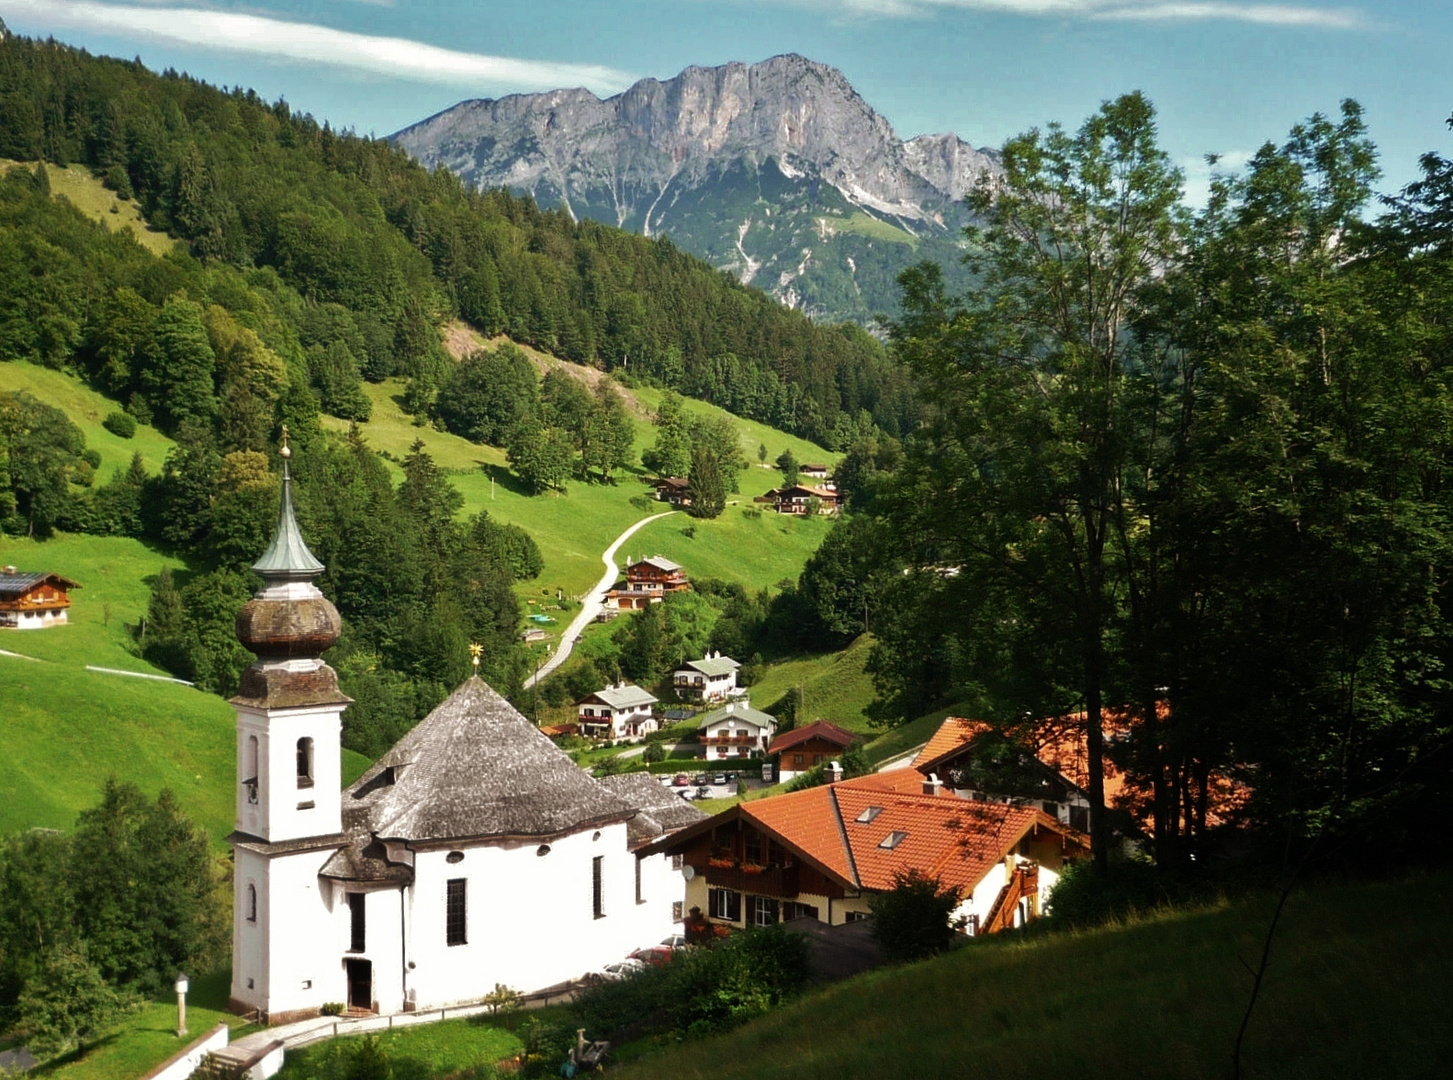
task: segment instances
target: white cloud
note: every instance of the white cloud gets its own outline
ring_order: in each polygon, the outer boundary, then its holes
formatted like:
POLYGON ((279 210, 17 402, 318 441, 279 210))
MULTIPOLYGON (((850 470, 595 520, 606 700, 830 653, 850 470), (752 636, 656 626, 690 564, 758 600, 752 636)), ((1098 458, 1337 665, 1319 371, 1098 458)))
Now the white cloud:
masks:
POLYGON ((1361 13, 1351 8, 1325 8, 1298 4, 1222 2, 1218 0, 998 0, 784 0, 788 3, 871 17, 922 17, 948 8, 1029 16, 1165 22, 1180 21, 1232 21, 1256 24, 1327 29, 1351 29, 1367 25, 1361 13))
POLYGON ((561 63, 463 52, 400 38, 366 35, 313 24, 286 21, 263 16, 184 7, 146 7, 75 0, 0 0, 0 11, 15 28, 44 33, 80 29, 121 37, 141 37, 198 47, 251 54, 288 62, 322 64, 417 81, 504 89, 531 90, 584 85, 598 92, 614 92, 632 83, 634 76, 602 65, 561 63))

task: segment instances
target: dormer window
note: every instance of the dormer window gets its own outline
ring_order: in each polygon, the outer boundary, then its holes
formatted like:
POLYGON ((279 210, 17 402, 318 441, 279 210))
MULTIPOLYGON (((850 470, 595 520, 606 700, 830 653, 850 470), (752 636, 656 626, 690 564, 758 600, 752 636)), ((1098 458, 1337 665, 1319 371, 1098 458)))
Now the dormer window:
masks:
POLYGON ((298 788, 311 788, 314 784, 314 740, 310 737, 305 737, 298 740, 296 752, 297 784, 298 788))

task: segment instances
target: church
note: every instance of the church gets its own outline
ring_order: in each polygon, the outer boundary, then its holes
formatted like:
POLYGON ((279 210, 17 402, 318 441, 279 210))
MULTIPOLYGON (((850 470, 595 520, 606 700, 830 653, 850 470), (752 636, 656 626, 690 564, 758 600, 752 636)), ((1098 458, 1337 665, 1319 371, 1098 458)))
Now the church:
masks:
POLYGON ((273 1024, 314 1016, 328 1003, 385 1014, 478 1000, 501 984, 526 993, 579 977, 679 931, 685 879, 664 854, 646 854, 648 843, 705 817, 654 783, 603 783, 581 769, 477 675, 464 683, 348 788, 340 791, 341 717, 349 702, 322 655, 340 637, 341 617, 313 582, 324 569, 303 540, 293 512, 287 445, 276 535, 254 569, 265 584, 237 615, 237 639, 256 656, 231 703, 237 715, 236 830, 229 838, 235 854, 232 1007, 273 1024))

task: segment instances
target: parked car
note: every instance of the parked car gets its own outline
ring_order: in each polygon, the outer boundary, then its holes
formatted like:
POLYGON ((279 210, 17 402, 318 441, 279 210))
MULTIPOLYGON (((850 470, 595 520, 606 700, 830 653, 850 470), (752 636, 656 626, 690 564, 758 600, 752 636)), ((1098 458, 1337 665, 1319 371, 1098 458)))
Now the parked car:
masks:
POLYGON ((733 771, 729 771, 725 775, 726 782, 735 784, 739 779, 739 774, 733 771))
POLYGON ((677 774, 672 781, 672 785, 678 787, 688 787, 691 781, 686 774, 677 774))
POLYGON ((709 788, 703 784, 697 788, 696 797, 699 799, 711 798, 711 792, 709 788))
POLYGON ((707 784, 708 780, 705 773, 698 773, 691 777, 691 783, 698 786, 707 784))
POLYGON ((726 774, 719 773, 714 776, 711 783, 715 786, 725 785, 728 781, 726 774))
POLYGON ((639 963, 659 966, 668 963, 672 956, 672 949, 657 945, 634 950, 628 958, 639 963))
POLYGON ((624 960, 605 965, 600 974, 603 979, 614 981, 622 979, 645 967, 645 963, 641 958, 629 957, 624 960))
POLYGON ((661 940, 660 945, 669 949, 677 949, 684 948, 687 943, 684 935, 678 934, 673 934, 661 940))

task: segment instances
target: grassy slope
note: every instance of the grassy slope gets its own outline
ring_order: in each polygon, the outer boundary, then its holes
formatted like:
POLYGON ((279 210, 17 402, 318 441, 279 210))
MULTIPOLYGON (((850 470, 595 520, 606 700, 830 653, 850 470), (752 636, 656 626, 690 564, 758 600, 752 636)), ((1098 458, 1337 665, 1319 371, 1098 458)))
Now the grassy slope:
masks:
POLYGON ((885 732, 868 743, 865 749, 868 759, 877 765, 905 754, 927 741, 948 716, 963 715, 963 706, 955 705, 922 716, 885 732))
MULTIPOLYGON (((108 774, 133 782, 151 794, 170 786, 184 810, 218 843, 233 826, 234 716, 222 699, 183 685, 85 671, 87 664, 146 673, 162 673, 132 652, 130 630, 145 612, 151 577, 165 565, 181 565, 131 539, 65 535, 43 543, 9 538, 0 540, 0 562, 57 572, 80 582, 66 626, 34 631, 0 630, 0 648, 37 660, 0 656, 0 754, 9 764, 0 776, 0 832, 35 826, 69 828, 79 811, 93 805, 108 774)), ((358 755, 345 751, 344 775, 355 778, 367 763, 358 755)))
MULTIPOLYGON (((379 1033, 379 1037, 398 1080, 422 1080, 426 1077, 454 1076, 457 1070, 480 1065, 488 1065, 521 1052, 524 1045, 513 1032, 484 1017, 445 1021, 379 1033)), ((280 1080, 310 1080, 324 1071, 335 1049, 334 1044, 325 1042, 287 1053, 283 1069, 277 1074, 280 1080)), ((343 1039, 337 1050, 350 1051, 353 1039, 343 1039)))
POLYGON ((855 233, 871 238, 904 244, 914 249, 918 248, 918 238, 904 230, 858 210, 846 218, 829 217, 819 219, 821 225, 836 232, 855 233))
POLYGON ((23 362, 0 362, 0 393, 26 391, 41 402, 60 409, 83 431, 87 447, 96 449, 103 457, 97 479, 104 481, 117 471, 127 468, 134 453, 140 452, 149 472, 157 473, 174 442, 153 427, 138 425, 134 438, 124 440, 106 430, 101 422, 107 414, 120 409, 119 404, 91 389, 78 379, 60 372, 23 362))
MULTIPOLYGON (((159 257, 167 254, 177 242, 164 233, 152 229, 144 220, 135 202, 121 199, 108 189, 84 166, 72 165, 64 168, 48 163, 47 168, 53 198, 64 197, 86 215, 104 224, 113 232, 129 228, 140 244, 159 257)), ((0 159, 0 171, 16 163, 9 159, 0 159)), ((32 170, 35 163, 21 163, 32 170)))
MULTIPOLYGON (((1214 909, 1158 916, 1128 927, 1018 941, 1011 938, 987 941, 922 964, 871 973, 828 988, 731 1034, 674 1049, 621 1070, 622 1079, 839 1080, 856 1077, 971 1075, 1013 1080, 1063 1075, 1090 1080, 1188 1080, 1231 1076, 1230 1054, 1251 983, 1241 960, 1256 958, 1273 904, 1262 899, 1214 909)), ((1446 1018, 1447 984, 1453 969, 1453 937, 1447 933, 1446 914, 1453 906, 1453 875, 1446 873, 1414 881, 1315 888, 1291 898, 1243 1054, 1244 1077, 1296 1080, 1325 1077, 1406 1078, 1445 1076, 1453 1031, 1446 1018)))
POLYGON ((805 709, 799 721, 823 719, 855 732, 866 734, 873 733, 864 710, 875 695, 871 680, 864 668, 872 642, 870 636, 862 635, 841 652, 795 658, 771 666, 751 689, 753 707, 768 708, 789 692, 801 687, 804 694, 805 709))

